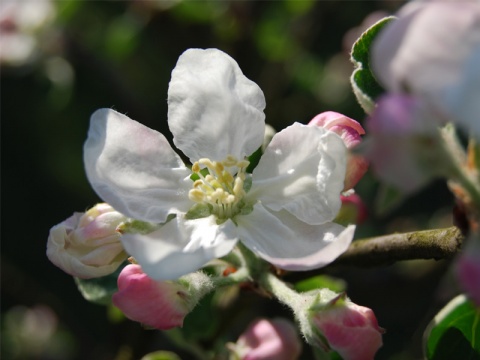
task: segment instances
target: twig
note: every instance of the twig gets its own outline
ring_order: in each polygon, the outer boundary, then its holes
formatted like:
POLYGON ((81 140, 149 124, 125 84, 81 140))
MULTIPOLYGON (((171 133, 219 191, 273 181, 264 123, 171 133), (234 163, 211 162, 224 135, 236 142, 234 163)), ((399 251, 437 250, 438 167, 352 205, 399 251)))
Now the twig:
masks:
POLYGON ((425 259, 445 259, 453 257, 461 248, 464 238, 460 230, 456 227, 449 228, 430 230, 389 235, 358 240, 353 242, 350 246, 348 250, 337 259, 333 264, 344 264, 362 266, 370 266, 387 265, 402 260, 425 259))

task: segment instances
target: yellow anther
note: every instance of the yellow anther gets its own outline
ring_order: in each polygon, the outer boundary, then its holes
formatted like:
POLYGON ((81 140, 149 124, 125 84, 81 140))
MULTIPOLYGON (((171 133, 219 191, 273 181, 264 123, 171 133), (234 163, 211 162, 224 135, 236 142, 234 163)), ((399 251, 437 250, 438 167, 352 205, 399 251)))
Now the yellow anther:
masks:
POLYGON ((208 183, 215 180, 215 177, 210 174, 207 174, 205 177, 205 181, 208 183))
POLYGON ((199 164, 200 163, 196 162, 192 165, 192 171, 193 173, 197 173, 200 172, 201 169, 199 164))
POLYGON ((200 202, 204 201, 204 199, 205 195, 203 191, 198 189, 193 189, 189 191, 189 199, 195 202, 200 202))
POLYGON ((248 167, 248 165, 251 163, 247 160, 243 160, 239 161, 236 165, 241 169, 248 167))
POLYGON ((210 159, 206 158, 202 158, 200 159, 199 159, 198 163, 202 165, 204 165, 208 168, 210 169, 214 169, 214 165, 210 159))
POLYGON ((218 200, 223 198, 225 193, 223 189, 222 188, 218 188, 213 192, 212 192, 211 196, 214 201, 218 200))
POLYGON ((223 172, 224 168, 225 167, 221 164, 223 163, 218 162, 214 162, 215 167, 215 171, 219 174, 223 172))
POLYGON ((197 188, 204 184, 205 183, 201 180, 196 180, 193 184, 193 188, 197 188))

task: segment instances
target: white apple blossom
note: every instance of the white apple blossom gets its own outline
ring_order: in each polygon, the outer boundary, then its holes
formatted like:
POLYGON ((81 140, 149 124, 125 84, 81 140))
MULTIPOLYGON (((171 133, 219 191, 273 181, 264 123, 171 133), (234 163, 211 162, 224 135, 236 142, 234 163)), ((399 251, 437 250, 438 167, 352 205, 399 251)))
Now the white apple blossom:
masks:
POLYGON ((175 144, 192 162, 191 170, 184 164, 163 135, 111 109, 99 109, 92 115, 90 128, 84 151, 84 158, 87 175, 96 192, 119 212, 137 220, 165 224, 150 233, 124 233, 121 238, 126 251, 132 255, 150 277, 157 280, 174 279, 198 269, 211 260, 227 255, 239 240, 252 251, 280 268, 292 270, 308 270, 326 265, 346 250, 353 237, 354 226, 345 228, 332 222, 340 208, 346 163, 346 148, 338 134, 319 128, 296 123, 273 136, 253 174, 247 173, 247 157, 262 145, 265 128, 264 116, 265 98, 260 88, 244 76, 235 60, 217 49, 190 49, 181 55, 173 72, 168 93, 168 122, 175 144), (191 180, 192 172, 198 178, 191 180))

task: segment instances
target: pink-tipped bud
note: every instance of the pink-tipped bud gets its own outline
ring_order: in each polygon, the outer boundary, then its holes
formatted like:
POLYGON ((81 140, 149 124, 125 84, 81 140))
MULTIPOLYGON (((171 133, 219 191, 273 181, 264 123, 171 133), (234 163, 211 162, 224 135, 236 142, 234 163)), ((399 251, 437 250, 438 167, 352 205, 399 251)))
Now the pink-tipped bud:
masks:
POLYGON ((120 235, 115 231, 119 224, 126 220, 125 216, 115 211, 110 205, 102 203, 95 206, 84 213, 76 213, 65 221, 53 227, 50 232, 47 244, 47 256, 51 262, 69 274, 81 278, 91 278, 104 276, 113 273, 127 257, 120 240, 120 235))
POLYGON ((113 304, 121 310, 127 318, 136 321, 153 328, 165 330, 182 326, 185 317, 193 308, 189 301, 188 289, 184 286, 178 283, 169 281, 156 281, 150 278, 144 273, 139 265, 133 264, 127 266, 121 271, 117 282, 119 291, 113 294, 112 300, 113 304))
POLYGON ((366 220, 368 215, 368 211, 366 206, 358 194, 353 193, 348 195, 341 195, 342 206, 334 222, 344 225, 353 224, 361 224, 366 220))
POLYGON ((239 338, 235 344, 229 344, 229 348, 236 358, 243 360, 292 360, 297 359, 301 352, 302 345, 297 330, 293 323, 285 319, 279 318, 271 320, 263 319, 258 319, 251 323, 243 334, 239 338))
MULTIPOLYGON (((317 115, 310 121, 308 125, 312 125, 319 126, 334 132, 342 138, 347 149, 351 149, 358 145, 361 141, 361 135, 365 134, 363 127, 356 121, 342 114, 332 111, 328 111, 317 115)), ((350 153, 348 157, 347 168, 345 179, 344 190, 348 190, 354 187, 363 176, 368 168, 368 161, 362 156, 350 153)))
POLYGON ((342 356, 343 360, 373 360, 376 352, 382 345, 382 337, 383 329, 379 327, 377 320, 372 310, 366 307, 357 305, 340 295, 327 304, 316 309, 314 307, 311 313, 310 324, 317 330, 312 333, 317 334, 313 342, 327 350, 332 349, 342 356))

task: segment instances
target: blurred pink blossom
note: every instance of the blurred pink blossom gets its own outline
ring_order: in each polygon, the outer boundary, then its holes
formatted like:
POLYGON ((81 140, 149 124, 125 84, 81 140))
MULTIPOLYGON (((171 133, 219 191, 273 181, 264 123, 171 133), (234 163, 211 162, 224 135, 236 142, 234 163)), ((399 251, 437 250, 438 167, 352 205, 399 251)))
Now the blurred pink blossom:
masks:
POLYGON ((243 334, 239 338, 235 344, 229 344, 230 349, 240 360, 292 360, 297 359, 301 352, 302 345, 297 330, 293 323, 285 319, 279 318, 270 320, 266 319, 258 319, 251 323, 243 334))
MULTIPOLYGON (((361 141, 361 135, 365 134, 363 127, 356 121, 342 114, 332 111, 328 111, 319 114, 310 121, 308 125, 315 125, 334 132, 341 137, 346 147, 349 149, 356 147, 361 141)), ((363 176, 368 168, 368 162, 363 156, 355 154, 349 153, 348 156, 346 173, 344 186, 344 190, 348 190, 354 187, 363 176)))
POLYGON ((477 118, 480 111, 480 73, 477 68, 480 58, 480 3, 476 1, 414 1, 407 4, 397 13, 398 18, 387 25, 374 42, 371 53, 371 63, 374 74, 388 91, 395 93, 406 93, 420 98, 435 116, 444 122, 453 121, 480 138, 480 123, 477 118))
POLYGON ((49 0, 21 1, 15 0, 3 0, 0 4, 0 64, 6 64, 12 66, 21 66, 34 60, 38 53, 43 41, 41 37, 46 28, 51 25, 55 17, 55 10, 54 3, 49 0))
POLYGON ((393 94, 382 97, 378 100, 376 109, 368 119, 366 124, 369 136, 362 145, 362 151, 369 160, 376 175, 383 181, 407 193, 413 192, 428 182, 442 170, 442 162, 437 150, 436 144, 439 140, 439 134, 435 119, 431 118, 431 113, 425 109, 424 104, 418 98, 406 95, 393 94))

